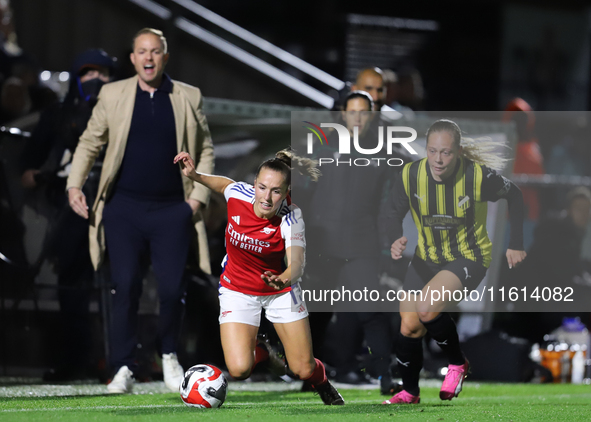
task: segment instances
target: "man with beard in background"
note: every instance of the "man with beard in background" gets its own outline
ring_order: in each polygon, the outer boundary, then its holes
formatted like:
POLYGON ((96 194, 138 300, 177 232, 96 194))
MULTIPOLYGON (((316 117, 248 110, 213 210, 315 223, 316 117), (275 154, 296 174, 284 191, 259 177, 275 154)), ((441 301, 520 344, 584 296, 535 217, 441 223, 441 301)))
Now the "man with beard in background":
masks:
POLYGON ((109 360, 115 375, 106 390, 111 394, 131 393, 138 368, 136 357, 138 346, 139 304, 146 267, 144 259, 149 257, 158 286, 159 307, 158 328, 164 383, 173 391, 178 391, 185 372, 176 358, 183 315, 186 283, 185 270, 192 242, 199 244, 193 251, 202 272, 211 273, 206 233, 202 212, 209 200, 210 191, 205 187, 182 176, 181 170, 173 164, 173 158, 181 151, 188 152, 196 161, 197 171, 211 175, 214 165, 213 146, 207 120, 202 110, 203 96, 198 88, 171 79, 164 71, 169 58, 168 44, 161 30, 145 28, 137 32, 132 41, 133 52, 129 55, 137 76, 107 85, 101 90, 97 104, 75 151, 66 188, 71 208, 80 216, 90 221, 90 256, 97 271, 108 257, 112 287, 112 304, 109 360), (104 147, 105 156, 95 203, 91 209, 81 189, 93 164, 104 147))

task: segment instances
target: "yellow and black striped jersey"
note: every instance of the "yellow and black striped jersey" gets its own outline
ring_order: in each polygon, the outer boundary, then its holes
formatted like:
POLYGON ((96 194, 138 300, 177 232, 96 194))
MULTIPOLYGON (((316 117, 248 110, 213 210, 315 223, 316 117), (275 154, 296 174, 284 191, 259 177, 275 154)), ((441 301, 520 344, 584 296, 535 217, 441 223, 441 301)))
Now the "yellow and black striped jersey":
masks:
POLYGON ((486 227, 488 201, 494 202, 505 197, 509 203, 511 227, 510 249, 522 249, 522 232, 523 210, 521 192, 511 181, 489 168, 462 157, 458 161, 454 173, 444 181, 437 181, 433 178, 426 158, 405 165, 395 184, 393 194, 394 240, 402 236, 402 221, 409 208, 418 231, 418 244, 415 254, 425 261, 440 264, 453 261, 461 257, 480 263, 486 267, 490 266, 492 246, 486 227))

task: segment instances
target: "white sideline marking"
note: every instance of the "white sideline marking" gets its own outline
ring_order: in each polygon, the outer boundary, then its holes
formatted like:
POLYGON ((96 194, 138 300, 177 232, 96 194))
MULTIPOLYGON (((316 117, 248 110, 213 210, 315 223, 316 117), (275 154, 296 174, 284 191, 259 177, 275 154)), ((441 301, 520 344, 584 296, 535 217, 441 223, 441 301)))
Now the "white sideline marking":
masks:
MULTIPOLYGON (((0 410, 0 413, 36 412, 52 411, 79 411, 102 410, 120 410, 149 408, 164 408, 189 407, 182 404, 173 404, 169 405, 147 405, 109 406, 75 407, 40 408, 16 409, 12 409, 0 410)), ((273 405, 286 405, 286 401, 275 401, 271 402, 249 402, 227 403, 223 406, 224 408, 238 406, 258 406, 262 405, 266 406, 273 405)), ((288 405, 313 405, 324 406, 323 402, 317 401, 319 402, 289 402, 288 405)), ((369 403, 380 404, 381 402, 374 400, 357 400, 353 401, 346 401, 347 404, 362 403, 369 403)))
MULTIPOLYGON (((180 407, 182 408, 187 407, 183 404, 172 404, 168 405, 147 405, 109 406, 75 407, 39 408, 19 409, 10 409, 0 410, 0 413, 41 412, 70 411, 112 410, 142 409, 176 408, 180 407)), ((480 397, 465 397, 456 399, 457 402, 468 401, 494 401, 514 399, 532 399, 545 400, 549 398, 559 398, 563 399, 574 398, 591 398, 591 393, 582 393, 580 394, 560 394, 548 396, 537 395, 521 396, 502 396, 480 397)), ((263 405, 267 406, 272 405, 286 405, 286 401, 274 401, 270 402, 246 402, 228 403, 223 407, 258 406, 263 405)), ((374 400, 346 400, 346 404, 355 404, 372 403, 377 405, 381 405, 381 399, 374 400)), ((288 405, 325 406, 320 402, 289 402, 288 405)), ((432 401, 439 403, 439 400, 434 397, 428 402, 432 401)))
POLYGON ((74 411, 81 410, 79 411, 100 410, 119 410, 143 408, 158 408, 181 407, 185 405, 181 404, 172 404, 170 405, 147 405, 125 406, 104 406, 82 407, 72 407, 50 408, 40 408, 18 409, 12 409, 0 410, 0 412, 5 413, 30 412, 57 411, 74 411))

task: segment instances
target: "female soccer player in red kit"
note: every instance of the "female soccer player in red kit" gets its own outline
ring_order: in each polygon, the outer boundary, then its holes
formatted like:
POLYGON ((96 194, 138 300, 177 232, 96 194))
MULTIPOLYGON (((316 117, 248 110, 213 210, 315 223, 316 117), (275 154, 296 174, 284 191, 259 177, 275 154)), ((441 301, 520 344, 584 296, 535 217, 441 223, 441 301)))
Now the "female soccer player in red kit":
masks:
POLYGON ((221 276, 219 293, 220 305, 220 333, 226 364, 231 376, 237 379, 245 379, 249 377, 254 366, 268 358, 267 350, 257 346, 257 336, 262 308, 266 310, 266 317, 272 322, 283 345, 290 370, 301 379, 310 382, 326 405, 342 405, 345 401, 327 379, 323 363, 313 356, 307 308, 302 298, 299 279, 302 274, 305 261, 305 231, 301 210, 291 203, 289 195, 292 163, 315 179, 320 175, 313 161, 297 157, 290 151, 284 150, 277 153, 275 158, 263 162, 258 168, 253 185, 223 177, 197 173, 192 159, 188 153, 182 152, 175 157, 174 162, 180 163, 184 175, 216 192, 223 193, 227 201, 228 224, 225 232, 227 254, 222 265, 224 270, 221 276), (283 264, 287 258, 287 267, 283 264))

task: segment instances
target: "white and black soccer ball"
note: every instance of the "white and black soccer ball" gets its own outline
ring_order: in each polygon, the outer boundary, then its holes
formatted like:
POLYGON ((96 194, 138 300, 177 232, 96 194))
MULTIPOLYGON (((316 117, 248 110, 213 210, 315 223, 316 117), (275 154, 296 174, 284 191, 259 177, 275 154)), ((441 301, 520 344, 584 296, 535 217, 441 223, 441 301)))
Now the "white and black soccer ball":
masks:
POLYGON ((224 402, 226 397, 228 382, 220 369, 212 365, 203 364, 199 364, 188 369, 185 373, 183 381, 180 387, 180 393, 182 401, 188 406, 202 408, 219 408, 224 402))

